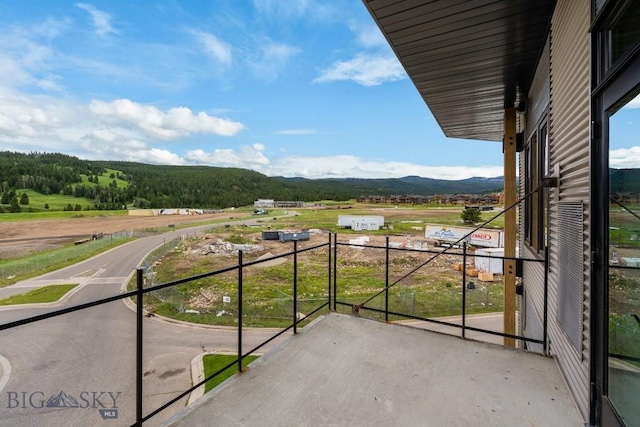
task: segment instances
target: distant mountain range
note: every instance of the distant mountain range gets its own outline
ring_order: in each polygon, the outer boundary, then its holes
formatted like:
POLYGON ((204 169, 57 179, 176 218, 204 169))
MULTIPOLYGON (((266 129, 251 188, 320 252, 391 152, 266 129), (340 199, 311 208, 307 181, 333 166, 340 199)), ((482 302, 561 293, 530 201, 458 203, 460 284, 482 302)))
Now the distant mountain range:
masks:
POLYGON ((410 176, 399 178, 373 179, 349 178, 318 179, 270 177, 254 171, 236 168, 224 168, 201 166, 152 165, 140 163, 117 161, 89 161, 62 154, 0 152, 0 180, 3 184, 1 208, 12 207, 14 211, 19 210, 17 199, 21 191, 28 189, 47 195, 65 195, 82 199, 82 209, 121 209, 125 207, 150 208, 222 208, 251 205, 257 199, 266 199, 303 201, 334 200, 339 201, 355 199, 361 196, 389 196, 393 195, 428 196, 440 194, 483 194, 503 191, 503 178, 472 178, 454 181, 410 176), (86 206, 86 200, 92 201, 92 205, 86 206))
POLYGON ((369 195, 424 195, 447 194, 481 194, 502 191, 504 183, 503 177, 495 177, 491 178, 475 177, 462 180, 444 180, 414 176, 407 176, 399 178, 366 179, 362 178, 343 178, 321 179, 289 178, 275 177, 284 181, 310 185, 317 184, 332 184, 340 187, 351 194, 352 198, 369 195))
POLYGON ((618 193, 640 193, 640 169, 609 169, 610 177, 610 184, 611 192, 618 193))

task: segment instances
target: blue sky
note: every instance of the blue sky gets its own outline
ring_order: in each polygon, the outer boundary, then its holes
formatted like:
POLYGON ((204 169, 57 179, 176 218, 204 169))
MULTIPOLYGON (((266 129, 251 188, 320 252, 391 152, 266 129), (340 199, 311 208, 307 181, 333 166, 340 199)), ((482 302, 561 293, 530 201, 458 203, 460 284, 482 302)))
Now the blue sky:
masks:
POLYGON ((444 179, 502 176, 502 152, 500 143, 447 139, 443 134, 361 2, 352 0, 325 0, 105 1, 86 2, 34 1, 0 3, 0 144, 2 150, 60 152, 84 159, 136 161, 155 164, 204 165, 252 169, 270 176, 387 178, 411 175, 444 179))

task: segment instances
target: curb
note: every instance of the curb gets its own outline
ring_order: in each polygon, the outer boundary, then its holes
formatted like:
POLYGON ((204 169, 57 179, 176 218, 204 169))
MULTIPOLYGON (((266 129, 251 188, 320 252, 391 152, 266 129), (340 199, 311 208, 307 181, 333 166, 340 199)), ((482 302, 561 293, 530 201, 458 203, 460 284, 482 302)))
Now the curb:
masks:
POLYGON ((0 354, 0 393, 8 382, 10 378, 12 370, 10 362, 4 357, 0 354))
MULTIPOLYGON (((41 303, 19 304, 4 306, 0 306, 0 311, 4 311, 27 308, 33 308, 56 307, 61 304, 78 292, 83 288, 89 284, 84 282, 84 284, 78 283, 78 285, 69 291, 65 294, 59 299, 55 301, 46 303, 41 303)), ((68 283, 51 283, 51 284, 39 286, 32 289, 39 289, 46 286, 53 286, 65 284, 70 284, 68 283)))
MULTIPOLYGON (((220 351, 215 351, 211 352, 200 353, 191 360, 191 368, 192 386, 204 380, 204 370, 203 359, 205 355, 232 355, 237 356, 237 353, 220 351)), ((203 384, 191 392, 187 400, 186 407, 190 406, 205 394, 205 384, 203 384)), ((264 354, 262 353, 254 353, 260 357, 264 354)))

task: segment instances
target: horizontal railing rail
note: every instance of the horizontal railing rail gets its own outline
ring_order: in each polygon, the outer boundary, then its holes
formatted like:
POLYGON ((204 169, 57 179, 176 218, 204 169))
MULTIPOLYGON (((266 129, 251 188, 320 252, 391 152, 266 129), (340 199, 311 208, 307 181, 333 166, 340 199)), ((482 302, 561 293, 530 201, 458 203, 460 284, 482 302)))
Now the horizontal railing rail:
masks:
MULTIPOLYGON (((297 256, 301 253, 324 248, 330 248, 332 235, 329 235, 329 242, 325 243, 298 248, 298 241, 293 241, 293 250, 258 260, 244 262, 242 250, 238 252, 238 263, 231 266, 147 287, 144 287, 144 268, 138 267, 136 273, 136 289, 93 301, 5 323, 0 325, 0 331, 6 330, 43 321, 67 314, 80 311, 129 298, 136 300, 136 422, 131 426, 142 426, 144 422, 149 420, 219 375, 228 368, 238 364, 238 371, 242 371, 242 361, 248 356, 256 352, 287 332, 293 330, 296 334, 298 324, 307 320, 329 305, 330 297, 301 318, 297 314, 297 256), (233 271, 238 271, 238 291, 241 299, 243 284, 242 270, 246 268, 289 256, 294 256, 293 269, 293 281, 292 286, 294 297, 293 311, 291 324, 283 328, 248 351, 243 353, 242 346, 243 328, 242 323, 242 304, 240 299, 238 318, 238 352, 235 360, 186 390, 181 392, 170 400, 145 415, 143 411, 144 393, 143 395, 144 329, 143 324, 144 314, 143 297, 147 294, 168 288, 233 271)), ((328 280, 327 291, 330 296, 331 272, 331 262, 328 261, 328 280)), ((327 250, 329 260, 331 256, 331 251, 327 250)))
POLYGON ((385 264, 387 268, 385 272, 385 284, 383 288, 365 299, 364 303, 356 304, 341 300, 338 295, 340 290, 339 279, 339 271, 337 263, 339 256, 338 247, 357 247, 353 243, 339 242, 337 238, 333 247, 334 253, 334 266, 333 270, 334 278, 333 307, 335 311, 338 306, 350 307, 352 312, 359 316, 361 310, 384 314, 385 321, 389 321, 389 316, 394 316, 406 319, 421 321, 460 329, 462 338, 466 337, 466 331, 471 331, 518 340, 529 343, 541 344, 543 348, 543 354, 547 354, 548 278, 548 249, 546 250, 544 259, 530 258, 523 258, 476 254, 470 255, 476 258, 487 258, 504 261, 509 260, 542 264, 545 271, 543 289, 544 294, 543 309, 543 336, 535 338, 501 332, 473 326, 467 324, 468 309, 466 299, 468 293, 467 284, 467 258, 469 257, 467 244, 463 242, 462 249, 456 251, 446 250, 447 257, 461 257, 463 267, 459 290, 461 294, 460 315, 461 324, 432 317, 428 317, 396 311, 389 309, 389 290, 418 270, 416 267, 412 268, 409 274, 403 274, 400 279, 391 282, 389 275, 389 257, 392 252, 424 254, 429 257, 427 261, 419 264, 421 268, 428 266, 436 257, 443 255, 443 251, 396 247, 391 247, 388 237, 385 246, 375 245, 369 245, 363 246, 369 249, 385 251, 385 264), (384 309, 367 306, 377 297, 384 297, 384 309))
MULTIPOLYGON (((324 309, 336 311, 338 306, 358 307, 364 311, 368 311, 384 315, 387 322, 390 316, 394 317, 428 322, 460 329, 464 338, 466 330, 510 338, 543 345, 546 353, 546 322, 548 279, 545 273, 545 307, 544 336, 540 339, 508 334, 468 325, 465 318, 468 310, 465 300, 467 290, 466 268, 462 268, 462 303, 461 307, 462 323, 459 324, 436 318, 417 315, 390 308, 389 304, 390 262, 390 254, 420 254, 427 255, 439 253, 434 251, 409 248, 396 248, 390 246, 388 236, 384 246, 366 245, 366 249, 385 250, 384 265, 384 276, 385 288, 380 295, 384 294, 384 308, 371 307, 365 304, 354 304, 347 301, 338 294, 346 290, 338 284, 340 278, 338 269, 339 253, 338 248, 351 245, 338 241, 338 234, 328 234, 328 242, 299 248, 297 240, 293 242, 293 250, 268 257, 249 261, 243 260, 243 251, 238 251, 238 259, 236 264, 206 272, 145 287, 144 269, 140 266, 136 271, 136 288, 122 293, 97 300, 1 324, 0 331, 35 323, 109 303, 130 298, 136 302, 136 344, 135 403, 136 413, 134 426, 141 426, 147 421, 156 416, 217 376, 230 367, 237 366, 238 371, 243 371, 243 361, 248 356, 255 353, 286 333, 291 331, 295 334, 300 323, 310 319, 324 309), (238 305, 237 310, 237 351, 234 360, 159 406, 151 410, 147 414, 143 413, 145 398, 143 391, 144 363, 144 297, 159 290, 173 288, 181 285, 230 272, 237 272, 238 305), (248 351, 243 351, 243 311, 246 304, 243 300, 244 276, 245 269, 285 257, 293 257, 291 282, 292 302, 291 321, 248 351), (310 251, 326 249, 326 268, 327 280, 323 298, 303 315, 298 312, 298 301, 299 255, 310 251)), ((466 267, 467 248, 465 244, 461 252, 448 251, 447 255, 453 257, 461 257, 466 267)), ((523 262, 543 262, 547 272, 548 266, 548 251, 544 261, 536 259, 527 259, 523 262)), ((500 257, 491 258, 513 260, 516 258, 500 257)))

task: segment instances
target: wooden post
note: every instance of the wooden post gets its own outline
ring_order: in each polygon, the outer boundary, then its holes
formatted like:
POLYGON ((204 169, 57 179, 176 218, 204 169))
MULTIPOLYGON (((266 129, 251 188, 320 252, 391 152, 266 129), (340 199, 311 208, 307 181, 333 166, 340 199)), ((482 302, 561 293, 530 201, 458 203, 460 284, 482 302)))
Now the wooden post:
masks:
MULTIPOLYGON (((516 131, 516 123, 517 113, 515 108, 506 108, 504 115, 504 204, 506 208, 517 201, 516 174, 516 131)), ((503 329, 506 334, 516 335, 516 286, 516 262, 512 260, 504 260, 504 285, 503 300, 504 312, 503 329)), ((517 227, 516 208, 505 213, 504 224, 504 257, 509 258, 516 258, 516 243, 517 227)), ((515 347, 515 339, 504 337, 504 346, 515 347)))

